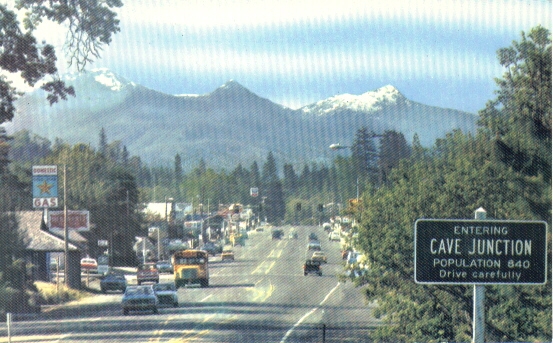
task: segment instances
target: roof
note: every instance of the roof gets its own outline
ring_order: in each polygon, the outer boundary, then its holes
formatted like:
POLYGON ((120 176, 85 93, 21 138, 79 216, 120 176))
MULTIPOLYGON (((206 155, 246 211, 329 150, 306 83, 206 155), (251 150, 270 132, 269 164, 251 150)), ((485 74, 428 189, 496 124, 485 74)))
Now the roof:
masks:
MULTIPOLYGON (((46 225, 43 219, 43 213, 40 211, 20 211, 15 212, 19 225, 19 231, 23 238, 23 239, 26 244, 26 249, 36 251, 64 251, 64 240, 57 237, 46 231, 46 225)), ((68 245, 69 250, 79 250, 76 246, 70 243, 68 245)))

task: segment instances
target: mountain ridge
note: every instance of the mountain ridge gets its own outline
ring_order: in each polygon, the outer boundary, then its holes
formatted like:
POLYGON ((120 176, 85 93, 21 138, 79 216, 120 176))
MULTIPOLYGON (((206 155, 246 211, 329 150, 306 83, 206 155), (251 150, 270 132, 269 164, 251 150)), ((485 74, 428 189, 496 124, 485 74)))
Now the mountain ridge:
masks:
POLYGON ((128 80, 105 68, 78 75, 67 75, 67 83, 75 87, 77 97, 49 106, 40 91, 28 93, 18 100, 18 115, 5 127, 9 133, 25 129, 53 141, 57 137, 73 144, 79 142, 96 146, 101 128, 105 129, 109 140, 120 140, 131 153, 149 162, 169 163, 177 153, 193 161, 203 158, 212 166, 233 167, 240 163, 248 165, 255 161, 264 161, 269 150, 283 163, 301 164, 316 161, 330 161, 337 155, 327 147, 333 143, 351 144, 358 128, 364 126, 378 134, 388 129, 402 132, 409 144, 416 132, 424 146, 428 146, 451 130, 458 128, 465 132, 475 132, 477 117, 469 113, 419 104, 406 98, 391 84, 359 95, 343 94, 330 97, 297 109, 292 109, 257 95, 235 80, 230 80, 207 94, 173 95, 153 90, 128 80))

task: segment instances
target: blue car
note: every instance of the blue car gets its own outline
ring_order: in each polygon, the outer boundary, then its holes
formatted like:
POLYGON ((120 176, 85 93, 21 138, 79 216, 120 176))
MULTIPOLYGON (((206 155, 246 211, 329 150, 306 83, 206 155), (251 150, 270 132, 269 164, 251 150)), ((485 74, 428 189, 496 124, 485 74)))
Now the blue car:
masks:
POLYGON ((123 314, 126 315, 131 311, 151 311, 155 314, 159 313, 158 312, 158 307, 159 301, 157 296, 152 285, 143 285, 139 286, 131 286, 127 287, 122 299, 122 304, 123 314))
POLYGON ((116 274, 107 274, 100 282, 100 286, 102 293, 106 293, 109 291, 116 291, 125 292, 127 286, 127 282, 124 275, 116 274))

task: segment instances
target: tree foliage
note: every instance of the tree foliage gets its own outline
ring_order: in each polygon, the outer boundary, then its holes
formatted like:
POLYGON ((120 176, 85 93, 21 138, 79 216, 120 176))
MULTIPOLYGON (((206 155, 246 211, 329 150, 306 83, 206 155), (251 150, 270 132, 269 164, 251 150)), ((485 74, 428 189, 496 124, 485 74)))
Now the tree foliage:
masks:
MULTIPOLYGON (((53 45, 37 42, 34 32, 43 20, 49 20, 59 24, 66 24, 69 30, 66 46, 69 57, 70 64, 75 64, 80 71, 86 64, 99 56, 102 46, 111 42, 112 35, 119 31, 119 22, 111 8, 123 6, 120 0, 97 1, 79 0, 74 1, 54 0, 50 1, 34 0, 17 0, 15 9, 25 11, 24 19, 19 19, 14 9, 10 9, 7 5, 0 5, 0 68, 5 72, 19 77, 30 86, 35 86, 39 81, 48 78, 40 87, 46 91, 48 101, 52 104, 57 102, 61 99, 66 99, 68 95, 74 95, 74 89, 66 86, 58 77, 56 63, 57 59, 53 45)), ((21 94, 5 74, 0 79, 0 124, 12 120, 15 113, 15 107, 14 103, 21 94)))
MULTIPOLYGON (((472 324, 472 290, 469 286, 416 285, 413 279, 413 224, 417 218, 472 218, 475 208, 484 207, 491 219, 544 220, 551 224, 551 201, 550 152, 551 92, 550 73, 551 47, 549 35, 543 28, 537 27, 510 48, 499 50, 500 63, 508 69, 503 79, 498 81, 498 98, 490 103, 480 112, 482 129, 476 137, 455 131, 438 140, 433 148, 427 151, 417 147, 411 159, 400 163, 389 175, 387 185, 363 195, 363 206, 359 214, 359 245, 371 264, 368 273, 355 281, 363 286, 368 299, 378 301, 376 315, 381 316, 388 325, 377 328, 371 335, 375 341, 435 342, 448 341, 470 341, 472 324)), ((551 284, 543 286, 488 286, 486 301, 486 341, 551 341, 551 284)))

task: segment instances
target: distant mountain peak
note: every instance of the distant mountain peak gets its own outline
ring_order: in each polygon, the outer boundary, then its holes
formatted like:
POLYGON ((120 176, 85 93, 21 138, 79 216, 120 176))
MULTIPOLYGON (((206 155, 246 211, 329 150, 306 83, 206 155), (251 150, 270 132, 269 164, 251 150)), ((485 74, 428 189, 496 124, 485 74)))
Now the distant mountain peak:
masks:
POLYGON ((113 91, 120 91, 128 86, 136 86, 136 84, 127 80, 106 68, 97 68, 86 71, 78 73, 70 73, 65 76, 65 80, 70 81, 76 81, 84 79, 92 80, 97 83, 113 91))
POLYGON ((248 94, 253 94, 252 92, 233 79, 231 79, 216 89, 210 94, 215 95, 221 95, 219 94, 227 95, 248 94))
POLYGON ((366 92, 360 95, 344 94, 333 96, 310 105, 302 107, 301 110, 305 113, 320 115, 326 115, 341 109, 346 110, 373 112, 376 111, 381 110, 383 105, 388 104, 394 104, 400 101, 408 101, 399 91, 398 89, 391 85, 386 85, 375 90, 366 92))

